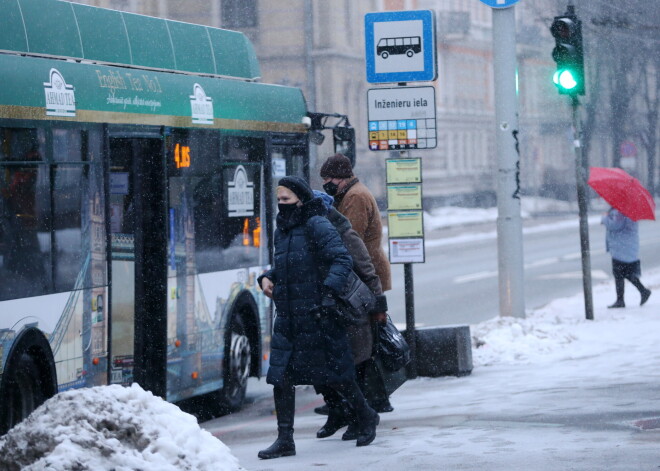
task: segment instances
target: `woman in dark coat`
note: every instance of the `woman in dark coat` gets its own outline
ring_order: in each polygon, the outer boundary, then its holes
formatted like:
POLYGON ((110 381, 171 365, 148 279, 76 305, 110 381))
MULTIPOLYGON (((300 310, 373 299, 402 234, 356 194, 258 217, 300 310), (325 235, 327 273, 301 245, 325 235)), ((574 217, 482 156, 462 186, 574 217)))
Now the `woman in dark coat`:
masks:
POLYGON ((379 416, 367 403, 356 383, 353 360, 345 328, 338 324, 333 314, 336 303, 334 293, 341 292, 352 266, 352 260, 334 227, 324 216, 325 209, 321 200, 313 197, 312 190, 304 180, 290 175, 281 179, 277 191, 278 206, 277 227, 274 240, 275 247, 273 268, 262 275, 258 281, 266 295, 272 295, 277 310, 272 337, 270 366, 266 381, 274 386, 274 396, 278 425, 278 437, 271 447, 259 452, 259 457, 265 459, 294 455, 293 427, 295 403, 295 385, 304 384, 332 388, 344 397, 355 412, 359 426, 357 446, 369 445, 375 437, 379 416))

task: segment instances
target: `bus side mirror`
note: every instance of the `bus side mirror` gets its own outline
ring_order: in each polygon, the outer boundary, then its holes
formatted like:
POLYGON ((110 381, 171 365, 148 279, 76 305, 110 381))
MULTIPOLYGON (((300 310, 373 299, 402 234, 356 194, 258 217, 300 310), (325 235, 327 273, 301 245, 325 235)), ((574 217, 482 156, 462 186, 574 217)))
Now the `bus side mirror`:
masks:
POLYGON ((340 153, 346 156, 354 167, 356 162, 355 157, 355 130, 351 127, 335 127, 333 129, 334 153, 340 153))

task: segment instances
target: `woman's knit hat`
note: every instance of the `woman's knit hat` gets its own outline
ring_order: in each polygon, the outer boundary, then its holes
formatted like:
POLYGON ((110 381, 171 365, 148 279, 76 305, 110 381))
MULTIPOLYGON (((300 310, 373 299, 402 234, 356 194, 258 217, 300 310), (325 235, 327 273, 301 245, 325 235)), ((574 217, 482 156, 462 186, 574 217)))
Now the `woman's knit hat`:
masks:
POLYGON ((295 176, 286 176, 279 180, 278 185, 286 188, 290 190, 304 203, 306 203, 314 198, 314 196, 311 188, 305 180, 299 177, 295 176))

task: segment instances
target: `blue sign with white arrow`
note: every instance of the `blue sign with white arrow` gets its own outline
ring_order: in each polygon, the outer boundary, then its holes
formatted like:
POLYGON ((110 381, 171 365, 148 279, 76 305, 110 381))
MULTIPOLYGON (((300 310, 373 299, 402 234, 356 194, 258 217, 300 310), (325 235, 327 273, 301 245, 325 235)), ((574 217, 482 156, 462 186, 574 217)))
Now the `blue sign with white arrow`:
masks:
POLYGON ((479 0, 483 3, 493 8, 507 8, 512 6, 518 2, 520 0, 479 0))
POLYGON ((416 11, 404 11, 369 13, 365 15, 366 74, 368 83, 431 81, 437 77, 435 33, 434 13, 429 10, 418 10, 416 11))

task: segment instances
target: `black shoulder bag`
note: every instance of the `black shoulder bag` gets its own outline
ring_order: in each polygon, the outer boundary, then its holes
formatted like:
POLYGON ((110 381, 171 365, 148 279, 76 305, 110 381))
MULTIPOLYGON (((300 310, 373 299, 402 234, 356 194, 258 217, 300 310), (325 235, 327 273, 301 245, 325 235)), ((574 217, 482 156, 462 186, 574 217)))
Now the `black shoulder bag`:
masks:
MULTIPOLYGON (((337 321, 344 326, 348 326, 363 325, 368 323, 370 313, 376 308, 376 298, 371 290, 359 277, 352 269, 347 278, 347 282, 341 292, 334 293, 337 300, 337 306, 335 310, 337 315, 337 321)), ((312 247, 316 247, 307 231, 305 227, 308 242, 312 243, 312 247)), ((319 270, 319 275, 323 278, 328 275, 319 270)), ((318 258, 315 250, 314 254, 318 261, 318 258)))

